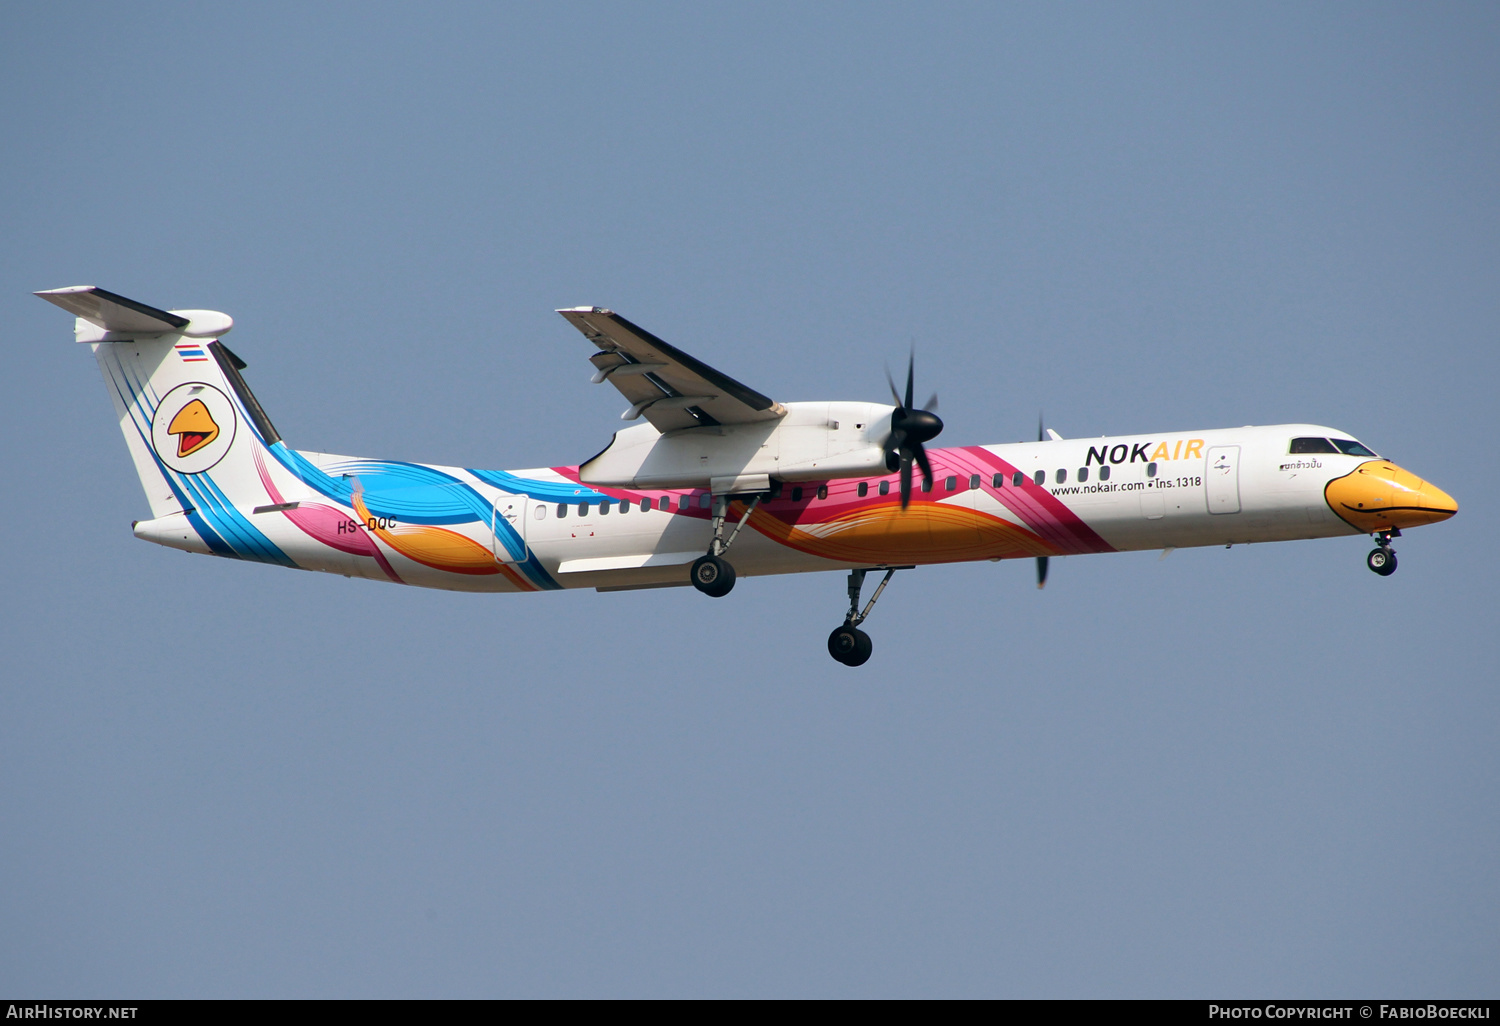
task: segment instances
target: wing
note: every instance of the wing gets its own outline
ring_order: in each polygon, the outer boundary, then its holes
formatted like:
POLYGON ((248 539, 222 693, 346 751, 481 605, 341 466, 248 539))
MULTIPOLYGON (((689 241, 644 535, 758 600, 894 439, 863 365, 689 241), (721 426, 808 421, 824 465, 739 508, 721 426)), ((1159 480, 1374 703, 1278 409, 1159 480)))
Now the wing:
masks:
POLYGON ((744 423, 777 419, 785 414, 785 407, 674 347, 609 310, 593 307, 580 307, 557 311, 601 350, 589 359, 597 369, 593 381, 613 383, 631 404, 621 418, 630 421, 643 415, 660 431, 721 424, 744 423))

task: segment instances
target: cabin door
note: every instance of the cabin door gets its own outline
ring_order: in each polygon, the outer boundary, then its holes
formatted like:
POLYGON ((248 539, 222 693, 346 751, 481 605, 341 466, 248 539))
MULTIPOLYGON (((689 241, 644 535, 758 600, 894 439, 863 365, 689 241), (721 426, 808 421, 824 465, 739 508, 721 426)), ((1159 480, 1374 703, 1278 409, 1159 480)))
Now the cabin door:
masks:
POLYGON ((492 511, 492 541, 494 557, 498 563, 512 564, 526 561, 529 556, 527 533, 531 500, 526 496, 502 495, 496 497, 492 511))
POLYGON ((1205 462, 1206 489, 1209 514, 1223 514, 1238 513, 1241 508, 1239 489, 1239 446, 1212 446, 1207 451, 1205 462))

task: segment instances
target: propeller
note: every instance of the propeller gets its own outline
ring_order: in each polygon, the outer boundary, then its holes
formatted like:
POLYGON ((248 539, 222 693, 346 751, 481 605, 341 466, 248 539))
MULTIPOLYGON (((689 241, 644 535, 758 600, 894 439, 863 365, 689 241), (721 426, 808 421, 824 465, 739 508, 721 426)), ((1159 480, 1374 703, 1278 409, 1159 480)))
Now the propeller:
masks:
MULTIPOLYGON (((1040 556, 1036 557, 1037 587, 1039 591, 1044 588, 1047 580, 1049 565, 1049 557, 1040 556)), ((1038 441, 1045 441, 1043 414, 1039 410, 1038 429, 1038 441)))
POLYGON ((896 408, 891 416, 891 432, 886 443, 886 463, 888 470, 900 472, 901 507, 904 511, 909 505, 912 488, 912 465, 914 461, 921 469, 925 482, 932 482, 932 470, 923 446, 942 431, 944 425, 935 412, 937 405, 937 394, 933 394, 924 407, 914 408, 913 398, 914 384, 914 353, 909 359, 904 399, 887 369, 887 379, 896 408))

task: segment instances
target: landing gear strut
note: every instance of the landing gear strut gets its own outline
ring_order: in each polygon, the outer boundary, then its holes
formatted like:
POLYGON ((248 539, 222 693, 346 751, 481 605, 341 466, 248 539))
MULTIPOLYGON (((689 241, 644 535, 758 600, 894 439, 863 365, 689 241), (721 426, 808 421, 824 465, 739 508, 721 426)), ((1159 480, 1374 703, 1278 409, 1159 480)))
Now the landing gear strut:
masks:
POLYGON ((1367 555, 1367 565, 1370 570, 1382 576, 1389 576, 1397 570, 1397 561, 1395 551, 1390 547, 1391 539, 1400 536, 1400 530, 1393 528, 1385 531, 1376 532, 1372 535, 1376 540, 1378 546, 1367 555))
POLYGON ((723 597, 731 591, 736 581, 736 573, 733 566, 723 557, 763 497, 757 494, 726 540, 723 536, 729 496, 725 495, 713 495, 712 517, 713 533, 708 554, 698 559, 692 564, 690 579, 694 587, 703 593, 712 597, 723 597))
POLYGON ((844 624, 831 633, 828 640, 828 649, 831 656, 845 665, 853 667, 861 665, 869 659, 873 648, 871 638, 858 627, 870 614, 878 599, 897 570, 910 567, 887 568, 884 577, 863 609, 858 605, 867 570, 862 569, 850 571, 848 578, 848 589, 850 605, 844 624))

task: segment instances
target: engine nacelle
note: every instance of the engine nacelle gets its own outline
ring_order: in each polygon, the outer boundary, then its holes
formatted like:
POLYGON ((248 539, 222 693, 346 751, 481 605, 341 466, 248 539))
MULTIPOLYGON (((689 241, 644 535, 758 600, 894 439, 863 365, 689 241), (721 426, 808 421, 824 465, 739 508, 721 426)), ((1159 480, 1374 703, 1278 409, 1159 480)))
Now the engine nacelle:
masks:
POLYGON ((580 467, 581 480, 588 485, 628 488, 714 488, 719 491, 760 490, 756 483, 760 477, 797 481, 878 476, 887 473, 883 446, 890 432, 892 405, 850 402, 786 403, 787 415, 775 421, 692 428, 662 434, 648 423, 617 432, 609 446, 580 467))

